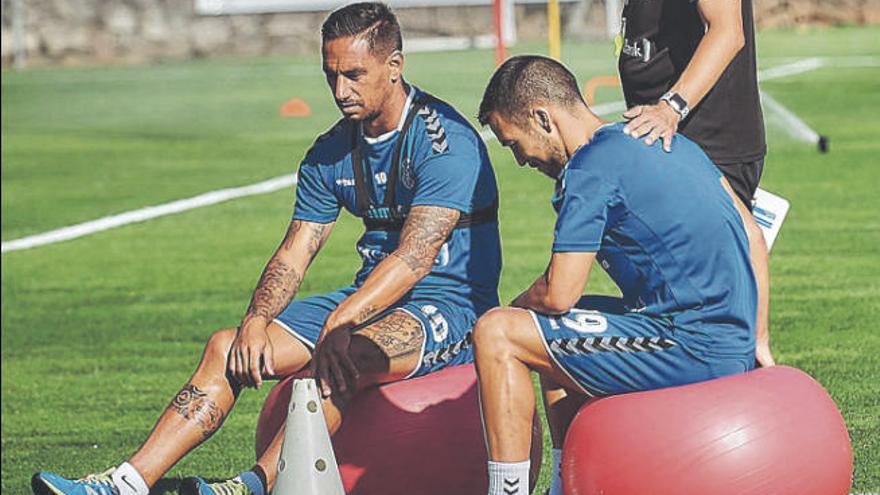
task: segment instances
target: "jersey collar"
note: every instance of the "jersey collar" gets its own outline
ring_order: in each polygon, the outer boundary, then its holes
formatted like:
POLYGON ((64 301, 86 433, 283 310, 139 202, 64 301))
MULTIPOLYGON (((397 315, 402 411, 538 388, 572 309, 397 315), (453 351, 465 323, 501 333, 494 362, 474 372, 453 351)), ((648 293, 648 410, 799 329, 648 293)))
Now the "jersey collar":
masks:
POLYGON ((363 134, 362 126, 359 126, 359 131, 364 140, 367 144, 374 145, 384 142, 392 138, 397 133, 401 131, 415 95, 415 86, 410 83, 410 88, 404 108, 396 128, 381 135, 376 137, 369 137, 363 134))

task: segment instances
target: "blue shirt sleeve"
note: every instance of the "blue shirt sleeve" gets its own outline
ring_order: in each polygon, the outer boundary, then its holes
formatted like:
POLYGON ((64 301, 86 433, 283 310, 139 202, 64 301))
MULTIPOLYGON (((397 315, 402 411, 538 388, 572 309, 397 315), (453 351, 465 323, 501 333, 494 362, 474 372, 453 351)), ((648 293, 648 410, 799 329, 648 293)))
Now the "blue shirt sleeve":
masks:
POLYGON ((437 206, 455 209, 465 213, 471 213, 474 208, 475 198, 477 194, 476 187, 480 172, 482 159, 479 153, 479 146, 468 141, 461 139, 446 152, 428 157, 416 168, 417 186, 411 206, 437 206))
POLYGON ((303 162, 299 168, 293 219, 319 223, 331 223, 337 219, 340 209, 340 204, 338 199, 325 183, 321 175, 319 166, 303 162))
POLYGON ((553 252, 599 252, 608 219, 609 210, 616 201, 616 188, 603 178, 593 173, 578 169, 570 169, 566 171, 562 205, 559 211, 554 233, 553 252))

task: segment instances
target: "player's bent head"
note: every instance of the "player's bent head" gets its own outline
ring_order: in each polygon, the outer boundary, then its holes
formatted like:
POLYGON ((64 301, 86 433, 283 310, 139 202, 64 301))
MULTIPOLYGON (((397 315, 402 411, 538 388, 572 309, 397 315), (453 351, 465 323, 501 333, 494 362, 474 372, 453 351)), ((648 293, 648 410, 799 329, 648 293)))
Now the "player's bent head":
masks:
POLYGON ((380 115, 385 104, 395 88, 402 84, 401 72, 403 67, 402 42, 400 27, 394 14, 384 3, 367 2, 348 5, 331 13, 321 27, 323 70, 338 107, 346 118, 359 121, 368 121, 380 115))
POLYGON ((348 5, 333 11, 324 22, 321 29, 322 43, 326 43, 340 38, 357 37, 363 37, 367 43, 370 53, 379 58, 384 58, 396 51, 402 51, 402 39, 400 27, 394 14, 386 4, 378 2, 363 2, 348 5))
POLYGON ((481 125, 488 125, 492 113, 497 114, 505 120, 518 125, 525 125, 533 108, 540 106, 555 106, 561 108, 568 108, 578 104, 586 105, 580 92, 576 78, 562 63, 548 57, 533 55, 514 56, 504 62, 495 72, 487 85, 479 108, 478 119, 481 125))

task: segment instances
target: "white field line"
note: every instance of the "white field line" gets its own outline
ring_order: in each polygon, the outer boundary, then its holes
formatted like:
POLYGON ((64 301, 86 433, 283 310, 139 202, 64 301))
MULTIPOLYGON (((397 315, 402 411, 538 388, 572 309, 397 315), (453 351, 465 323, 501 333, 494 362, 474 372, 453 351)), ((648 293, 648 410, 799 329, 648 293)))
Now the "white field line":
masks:
MULTIPOLYGON (((31 248, 73 239, 125 225, 215 204, 237 198, 273 192, 295 184, 297 179, 294 173, 250 185, 213 191, 193 197, 104 217, 94 220, 2 243, 2 253, 31 248)), ((759 80, 767 80, 794 75, 814 70, 823 66, 852 67, 880 66, 880 57, 872 56, 852 56, 828 58, 809 58, 759 71, 759 80)), ((789 120, 793 129, 797 128, 800 136, 804 139, 813 142, 818 139, 818 134, 807 126, 791 112, 763 92, 762 97, 766 106, 789 120)), ((593 111, 599 115, 607 115, 625 110, 625 101, 616 101, 593 106, 593 111)), ((496 138, 489 128, 480 131, 481 136, 486 142, 496 138)))
MULTIPOLYGON (((862 55, 858 56, 850 56, 827 58, 825 59, 826 65, 838 67, 876 67, 880 66, 880 56, 868 55, 862 55)), ((872 492, 873 495, 880 495, 876 492, 872 492)))
POLYGON ((796 61, 791 63, 781 65, 758 71, 757 77, 759 82, 795 75, 815 70, 825 65, 825 59, 814 57, 796 61))
POLYGON ((764 91, 760 91, 761 100, 764 108, 782 119, 785 124, 784 129, 794 138, 801 141, 814 144, 819 142, 820 137, 818 133, 810 127, 794 113, 777 101, 764 91))
POLYGON ((188 198, 108 216, 94 220, 2 243, 2 253, 31 248, 73 239, 125 225, 148 220, 189 210, 219 203, 242 197, 270 193, 294 185, 296 181, 296 174, 289 174, 246 186, 216 190, 188 198))

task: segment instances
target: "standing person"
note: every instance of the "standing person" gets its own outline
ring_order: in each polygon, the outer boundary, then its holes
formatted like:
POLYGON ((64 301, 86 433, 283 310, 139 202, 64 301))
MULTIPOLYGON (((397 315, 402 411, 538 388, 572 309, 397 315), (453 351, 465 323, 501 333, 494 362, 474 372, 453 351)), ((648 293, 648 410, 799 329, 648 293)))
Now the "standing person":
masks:
MULTIPOLYGON (((478 320, 474 333, 475 356, 489 457, 490 495, 525 493, 529 468, 530 428, 535 402, 530 370, 540 373, 553 445, 559 446, 573 417, 587 398, 681 385, 749 371, 754 365, 758 290, 749 253, 760 240, 754 233, 760 229, 719 171, 697 144, 682 136, 673 136, 671 152, 663 151, 659 142, 648 147, 624 135, 623 124, 606 124, 588 109, 573 75, 557 61, 536 55, 511 58, 496 71, 485 90, 479 113, 480 123, 489 125, 501 144, 511 149, 519 165, 530 165, 556 181, 553 205, 558 214, 550 259, 546 270, 507 307, 492 310, 478 320), (598 261, 622 292, 622 298, 582 296, 594 261, 598 261)), ((554 471, 553 494, 562 493, 554 471)))
MULTIPOLYGON (((678 131, 700 145, 725 176, 739 199, 750 211, 763 168, 766 146, 757 80, 756 55, 752 0, 626 0, 622 20, 623 44, 619 59, 619 72, 628 110, 623 116, 629 120, 624 132, 651 144, 660 138, 666 151, 671 149, 673 135, 678 131)), ((769 345, 769 270, 766 243, 757 243, 752 254, 760 291, 760 299, 755 359, 761 367, 775 364, 769 345)))
MULTIPOLYGON (((496 183, 485 146, 475 129, 456 110, 404 81, 401 30, 390 9, 382 3, 358 3, 333 11, 322 26, 323 70, 332 94, 344 118, 317 139, 300 166, 293 218, 282 243, 267 264, 239 327, 218 331, 209 340, 197 370, 165 410, 144 444, 125 464, 75 481, 42 471, 34 475, 32 484, 35 494, 144 495, 182 457, 212 435, 221 426, 243 388, 260 386, 263 380, 286 376, 311 364, 322 385, 324 413, 331 432, 338 429, 350 398, 365 387, 421 375, 472 360, 471 329, 478 316, 498 304, 497 289, 501 269, 496 183), (364 261, 351 286, 330 293, 292 301, 310 264, 327 239, 342 207, 362 220, 366 229, 356 246, 364 261)), ((218 484, 191 477, 180 486, 183 494, 267 494, 274 482, 283 435, 281 431, 253 468, 218 484)))

